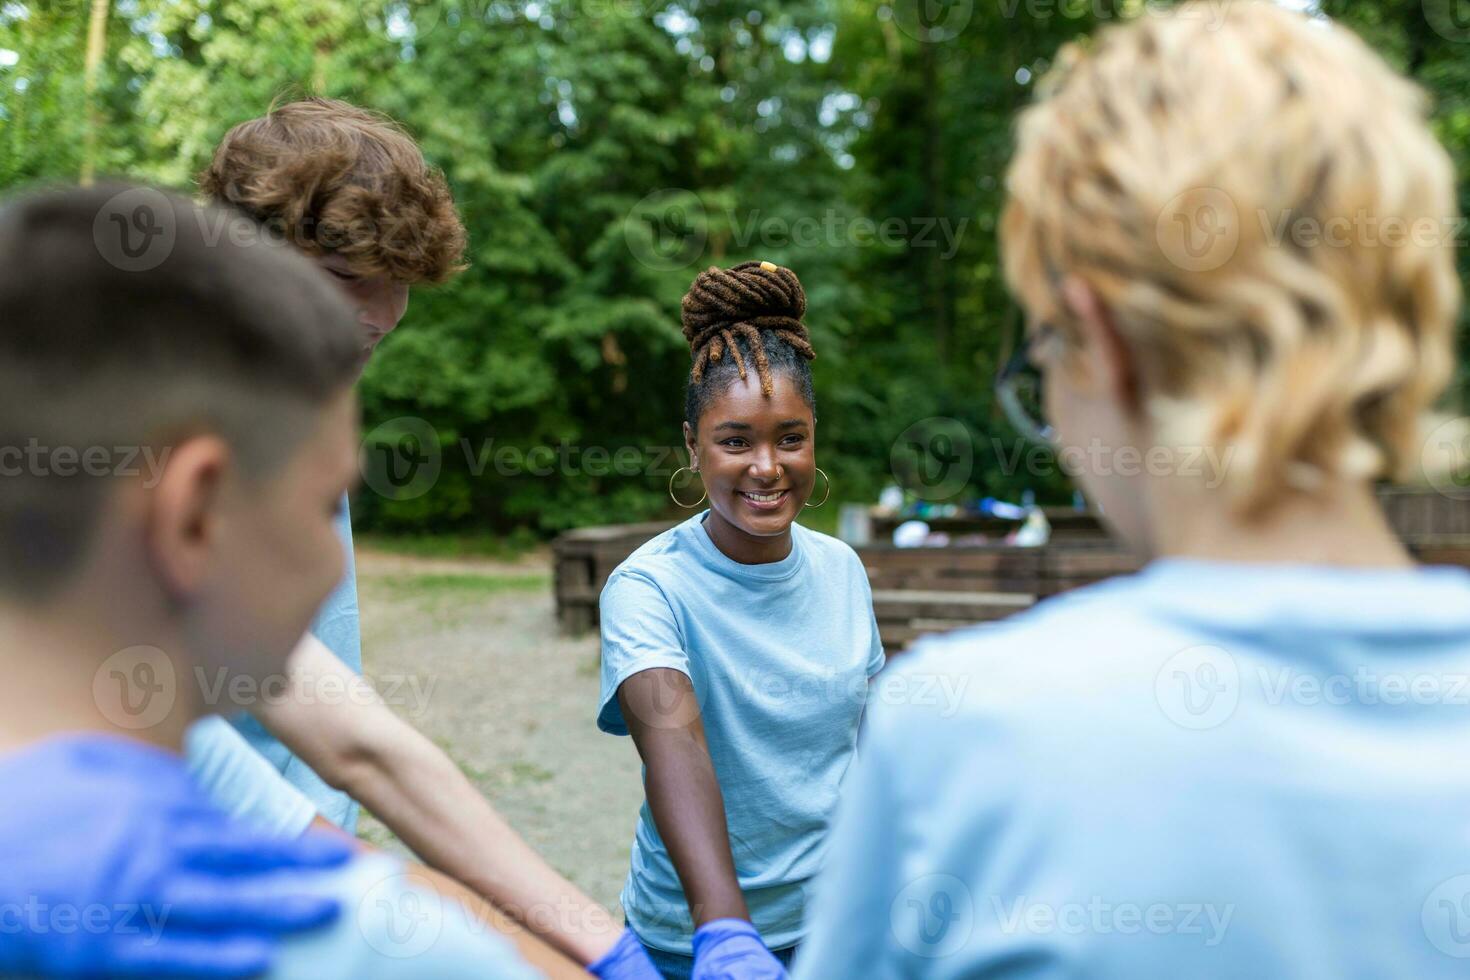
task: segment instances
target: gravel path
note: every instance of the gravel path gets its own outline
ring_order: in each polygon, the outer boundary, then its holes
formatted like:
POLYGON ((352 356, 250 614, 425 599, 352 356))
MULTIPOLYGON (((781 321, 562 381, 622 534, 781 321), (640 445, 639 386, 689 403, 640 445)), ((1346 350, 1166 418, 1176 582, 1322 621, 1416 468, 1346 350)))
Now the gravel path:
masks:
MULTIPOLYGON (((541 553, 515 563, 410 558, 361 550, 357 556, 365 670, 391 702, 390 685, 399 682, 397 710, 445 749, 512 825, 563 874, 614 911, 628 864, 628 851, 642 795, 637 754, 630 740, 598 733, 593 722, 598 690, 598 655, 596 634, 575 638, 561 636, 554 621, 549 557, 541 553)), ((358 834, 375 844, 407 855, 406 848, 380 823, 364 812, 358 834)))

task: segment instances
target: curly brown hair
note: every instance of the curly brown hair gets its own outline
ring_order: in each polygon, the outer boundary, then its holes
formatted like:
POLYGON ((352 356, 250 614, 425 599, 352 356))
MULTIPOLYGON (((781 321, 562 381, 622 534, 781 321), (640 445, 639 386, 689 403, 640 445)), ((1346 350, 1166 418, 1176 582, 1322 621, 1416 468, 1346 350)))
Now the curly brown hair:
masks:
POLYGON ((707 365, 720 361, 727 350, 732 357, 742 380, 747 373, 736 337, 744 339, 755 360, 764 395, 773 393, 768 362, 760 332, 769 331, 809 361, 815 356, 803 318, 807 298, 795 273, 769 262, 749 261, 725 270, 714 266, 699 274, 681 303, 683 332, 691 347, 693 382, 701 382, 707 365))
POLYGON ((714 395, 747 376, 746 358, 753 359, 763 395, 770 397, 773 392, 773 373, 789 375, 802 399, 815 411, 815 401, 809 362, 816 357, 805 322, 806 296, 799 280, 791 270, 769 262, 749 261, 725 270, 713 266, 698 275, 682 302, 682 328, 691 350, 692 364, 686 392, 686 420, 694 429, 714 395))
POLYGON ((383 273, 403 283, 444 282, 465 268, 462 260, 467 238, 443 173, 427 164, 419 147, 403 128, 387 116, 334 99, 309 98, 273 106, 264 116, 238 124, 225 135, 208 167, 197 177, 201 192, 214 202, 235 206, 278 232, 310 255, 333 253, 345 258, 356 272, 367 275, 383 273))

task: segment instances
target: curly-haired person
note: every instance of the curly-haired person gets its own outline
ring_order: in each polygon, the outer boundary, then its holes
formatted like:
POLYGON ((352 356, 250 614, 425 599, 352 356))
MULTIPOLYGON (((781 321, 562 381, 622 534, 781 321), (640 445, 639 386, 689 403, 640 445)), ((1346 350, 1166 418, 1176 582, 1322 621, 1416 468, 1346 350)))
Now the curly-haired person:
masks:
MULTIPOLYGON (((359 621, 348 503, 344 495, 335 522, 346 556, 346 574, 321 609, 290 660, 286 695, 220 708, 237 710, 232 726, 217 715, 190 730, 187 746, 193 772, 219 803, 254 825, 295 836, 315 821, 353 833, 360 800, 432 867, 476 895, 526 928, 516 939, 531 962, 550 971, 571 966, 526 934, 534 935, 600 976, 625 978, 654 976, 635 937, 531 849, 439 747, 386 706, 362 679, 359 621)), ((411 136, 390 117, 337 100, 310 98, 281 104, 228 130, 197 183, 209 202, 248 215, 266 238, 285 241, 312 260, 352 305, 360 333, 359 371, 406 314, 411 286, 447 282, 462 270, 466 236, 444 175, 429 164, 411 136)))

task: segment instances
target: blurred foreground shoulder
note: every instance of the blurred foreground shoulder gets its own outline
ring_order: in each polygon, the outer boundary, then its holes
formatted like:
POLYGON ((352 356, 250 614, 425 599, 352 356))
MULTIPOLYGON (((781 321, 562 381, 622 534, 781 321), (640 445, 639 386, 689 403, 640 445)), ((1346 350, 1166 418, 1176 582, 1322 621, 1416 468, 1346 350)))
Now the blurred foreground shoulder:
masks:
POLYGON ((340 899, 343 913, 332 926, 286 943, 268 980, 407 980, 411 978, 509 980, 533 980, 543 975, 523 961, 515 949, 452 899, 435 892, 427 880, 392 858, 376 854, 353 861, 345 870, 316 878, 319 887, 340 899))
POLYGON ((1140 592, 1139 575, 1121 576, 1048 597, 1030 607, 1003 619, 922 638, 893 665, 895 670, 951 671, 960 672, 982 670, 1002 678, 1024 678, 1059 660, 1080 668, 1096 662, 1102 648, 1122 646, 1122 638, 1147 628, 1145 614, 1137 599, 1140 592))

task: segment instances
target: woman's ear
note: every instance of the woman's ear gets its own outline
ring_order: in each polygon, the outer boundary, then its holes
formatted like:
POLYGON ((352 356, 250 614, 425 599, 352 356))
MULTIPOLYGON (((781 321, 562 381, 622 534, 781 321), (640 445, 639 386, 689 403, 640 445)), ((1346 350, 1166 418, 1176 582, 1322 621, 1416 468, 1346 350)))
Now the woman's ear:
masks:
POLYGON ((1140 408, 1137 368, 1130 350, 1118 331, 1111 313, 1091 286, 1077 276, 1068 276, 1062 284, 1062 298, 1078 328, 1082 345, 1077 353, 1083 361, 1090 385, 1118 401, 1129 415, 1137 414, 1140 408))
POLYGON ((693 471, 698 472, 698 454, 697 437, 694 428, 686 421, 682 424, 686 450, 689 456, 689 468, 693 471))

